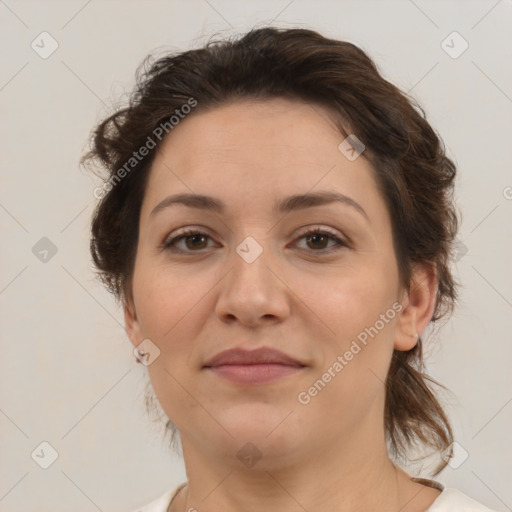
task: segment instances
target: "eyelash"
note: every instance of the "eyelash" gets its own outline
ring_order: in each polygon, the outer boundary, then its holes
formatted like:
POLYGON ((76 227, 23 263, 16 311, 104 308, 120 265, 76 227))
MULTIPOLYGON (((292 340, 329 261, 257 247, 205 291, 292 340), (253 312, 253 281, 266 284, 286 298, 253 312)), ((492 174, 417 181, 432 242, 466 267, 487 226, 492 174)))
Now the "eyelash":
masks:
MULTIPOLYGON (((164 241, 160 248, 163 250, 175 253, 184 254, 190 254, 194 252, 199 252, 203 249, 196 251, 185 251, 181 249, 177 249, 174 245, 178 242, 189 237, 201 235, 206 237, 211 238, 207 233, 194 229, 190 229, 168 240, 164 241)), ((348 247, 348 244, 341 240, 333 233, 324 229, 316 228, 302 234, 299 239, 314 235, 323 235, 336 242, 336 246, 329 249, 313 250, 309 250, 315 253, 319 253, 324 255, 339 251, 344 247, 348 247)))

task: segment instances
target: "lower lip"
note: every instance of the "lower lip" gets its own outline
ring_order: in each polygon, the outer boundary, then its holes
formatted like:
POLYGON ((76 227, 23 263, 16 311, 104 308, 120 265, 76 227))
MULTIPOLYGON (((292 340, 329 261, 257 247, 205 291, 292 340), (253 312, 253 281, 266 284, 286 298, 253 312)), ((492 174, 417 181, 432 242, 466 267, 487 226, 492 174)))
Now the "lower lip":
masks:
POLYGON ((297 372, 303 368, 301 367, 278 364, 252 364, 250 365, 223 365, 206 368, 216 374, 226 379, 239 384, 246 384, 253 385, 270 383, 297 372))

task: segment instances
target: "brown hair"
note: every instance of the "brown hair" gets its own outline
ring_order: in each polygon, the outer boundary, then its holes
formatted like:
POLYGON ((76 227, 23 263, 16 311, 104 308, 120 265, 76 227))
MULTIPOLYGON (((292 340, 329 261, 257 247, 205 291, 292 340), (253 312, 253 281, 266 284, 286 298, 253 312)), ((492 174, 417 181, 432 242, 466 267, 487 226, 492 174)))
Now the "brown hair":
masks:
MULTIPOLYGON (((107 171, 106 184, 92 222, 91 252, 100 277, 109 290, 126 304, 131 298, 131 283, 137 247, 139 216, 147 179, 156 150, 128 169, 126 165, 137 149, 154 140, 156 128, 166 124, 170 133, 169 117, 184 111, 183 105, 195 103, 193 113, 238 99, 264 99, 284 97, 324 106, 338 118, 340 132, 354 134, 366 147, 364 155, 372 164, 378 185, 391 215, 394 246, 402 285, 410 290, 413 264, 420 263, 432 265, 437 272, 438 286, 433 322, 452 312, 456 297, 456 284, 448 266, 459 221, 452 200, 456 168, 446 155, 442 142, 427 121, 424 111, 410 98, 381 76, 372 60, 359 48, 351 43, 326 38, 312 30, 262 28, 252 30, 242 37, 210 42, 203 48, 165 56, 151 63, 145 62, 137 72, 137 85, 127 104, 99 124, 92 137, 92 148, 83 161, 98 160, 107 171)), ((429 386, 435 382, 426 375, 423 364, 422 343, 421 338, 411 351, 395 351, 388 373, 384 423, 390 451, 394 457, 406 459, 408 451, 418 443, 437 452, 446 452, 433 474, 440 473, 451 453, 452 432, 448 419, 429 386)), ((167 427, 174 429, 169 420, 167 427)))

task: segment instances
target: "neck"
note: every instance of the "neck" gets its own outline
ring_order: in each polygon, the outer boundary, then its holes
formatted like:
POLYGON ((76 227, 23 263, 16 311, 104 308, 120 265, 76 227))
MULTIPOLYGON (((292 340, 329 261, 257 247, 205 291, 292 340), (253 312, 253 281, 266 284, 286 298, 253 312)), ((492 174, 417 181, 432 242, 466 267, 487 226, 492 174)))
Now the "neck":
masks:
MULTIPOLYGON (((251 468, 245 468, 236 457, 231 461, 220 454, 205 456, 205 452, 196 450, 186 437, 182 438, 183 452, 187 470, 188 484, 174 501, 169 512, 182 512, 186 510, 217 512, 276 510, 283 512, 295 512, 299 510, 330 512, 350 512, 374 510, 400 510, 404 512, 425 510, 410 503, 411 497, 421 491, 421 486, 412 482, 403 470, 398 470, 390 461, 383 436, 366 446, 353 439, 339 447, 323 442, 324 450, 314 447, 309 453, 304 451, 294 455, 293 459, 281 454, 275 457, 264 457, 251 468)), ((369 439, 364 433, 360 433, 362 438, 369 439)))

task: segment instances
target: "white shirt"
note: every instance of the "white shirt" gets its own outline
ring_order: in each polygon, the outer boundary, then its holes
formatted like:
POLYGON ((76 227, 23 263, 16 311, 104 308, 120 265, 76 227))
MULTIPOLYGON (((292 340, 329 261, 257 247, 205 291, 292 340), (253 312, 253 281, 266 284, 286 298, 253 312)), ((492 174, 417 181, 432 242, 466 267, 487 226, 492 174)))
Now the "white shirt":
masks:
MULTIPOLYGON (((416 481, 441 490, 441 494, 437 498, 425 512, 495 512, 474 500, 458 490, 454 488, 446 488, 438 482, 426 479, 412 478, 416 481)), ((166 492, 166 493, 150 503, 132 512, 166 512, 171 501, 187 483, 182 483, 176 488, 166 492)))

